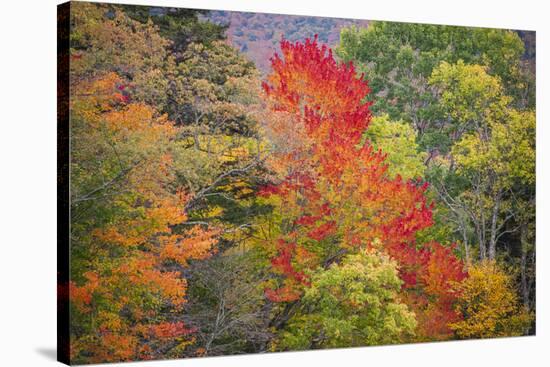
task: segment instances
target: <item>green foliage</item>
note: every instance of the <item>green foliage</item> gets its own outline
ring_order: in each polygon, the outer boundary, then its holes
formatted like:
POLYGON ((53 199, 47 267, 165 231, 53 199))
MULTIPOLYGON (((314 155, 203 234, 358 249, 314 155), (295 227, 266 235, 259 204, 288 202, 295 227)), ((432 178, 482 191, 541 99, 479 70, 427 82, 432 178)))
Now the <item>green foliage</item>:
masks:
POLYGON ((479 131, 486 128, 489 119, 499 118, 512 100, 505 95, 499 78, 487 74, 487 68, 479 65, 467 65, 460 59, 455 65, 443 62, 433 70, 429 83, 437 87, 438 91, 439 102, 445 115, 450 121, 450 125, 446 130, 453 135, 455 141, 465 132, 475 130, 479 131))
POLYGON ((223 42, 217 41, 208 46, 201 44, 190 44, 188 48, 177 60, 171 59, 168 66, 167 75, 169 86, 166 92, 169 103, 166 108, 166 112, 179 124, 192 125, 210 130, 238 133, 249 136, 254 129, 255 120, 251 118, 249 111, 244 108, 254 103, 257 97, 259 88, 258 75, 253 64, 246 60, 235 50, 223 42))
POLYGON ((429 82, 437 87, 441 105, 449 122, 448 131, 456 142, 452 147, 449 157, 438 157, 430 175, 440 195, 445 201, 456 221, 463 243, 476 242, 479 246, 479 256, 495 259, 497 243, 504 233, 514 233, 512 220, 518 221, 525 220, 526 216, 522 213, 526 206, 520 202, 531 201, 530 192, 534 192, 535 174, 535 113, 529 110, 519 111, 511 106, 511 98, 505 95, 499 78, 488 75, 486 67, 465 64, 461 61, 455 64, 442 63, 434 70, 429 82))
POLYGON ((415 317, 399 299, 399 293, 402 282, 399 278, 395 262, 386 255, 375 251, 365 251, 352 255, 346 256, 340 264, 333 264, 327 269, 319 268, 312 274, 310 287, 306 290, 300 309, 290 320, 287 327, 282 331, 274 346, 278 350, 286 350, 390 344, 402 342, 413 334, 416 326, 415 317))
POLYGON ((464 175, 481 175, 483 180, 490 181, 494 189, 508 189, 517 184, 535 185, 535 115, 533 111, 518 112, 510 109, 502 119, 489 121, 490 129, 490 136, 486 137, 482 131, 468 134, 455 145, 453 152, 456 159, 458 173, 464 175), (496 179, 491 180, 492 176, 496 179))
MULTIPOLYGON (((534 322, 535 232, 535 154, 534 69, 522 56, 525 47, 515 31, 375 22, 366 29, 343 29, 338 55, 364 72, 372 93, 352 68, 342 67, 315 42, 296 45, 283 41, 283 56, 274 60, 274 70, 261 91, 258 68, 265 67, 282 34, 294 42, 319 32, 319 42, 337 43, 336 28, 362 22, 328 19, 120 5, 76 3, 71 6, 71 281, 67 286, 70 292, 72 360, 78 363, 245 353, 249 352, 374 345, 438 339, 525 335, 534 322), (256 65, 224 40, 226 30, 233 45, 247 52, 256 65), (475 260, 479 258, 497 259, 505 265, 475 260), (374 101, 372 118, 365 100, 374 101)), ((524 34, 528 58, 535 54, 534 41, 524 34)))
POLYGON ((158 7, 127 5, 118 5, 130 17, 142 23, 152 21, 158 28, 161 36, 171 40, 171 51, 178 53, 185 51, 191 43, 199 43, 207 45, 215 41, 225 39, 226 26, 221 25, 199 19, 208 11, 193 9, 158 7))
POLYGON ((445 124, 439 102, 434 90, 427 82, 433 71, 442 61, 453 64, 461 60, 467 64, 476 64, 485 66, 490 75, 499 77, 506 93, 514 98, 514 104, 522 106, 534 106, 534 89, 528 71, 521 62, 524 46, 517 33, 505 30, 417 24, 382 22, 371 22, 367 29, 353 28, 342 29, 341 42, 336 53, 345 61, 353 61, 360 71, 364 72, 373 90, 371 97, 374 102, 373 111, 377 114, 386 113, 394 120, 401 120, 412 123, 419 135, 420 145, 427 150, 437 149, 443 152, 449 151, 449 144, 440 130, 445 124))
MULTIPOLYGON (((160 36, 157 29, 152 22, 141 23, 131 19, 124 12, 117 10, 110 12, 106 5, 77 2, 71 8, 71 54, 73 58, 71 65, 71 81, 76 82, 83 78, 95 77, 103 73, 112 71, 123 77, 131 79, 141 75, 141 79, 147 79, 146 75, 155 75, 163 67, 167 54, 168 41, 160 36)), ((149 90, 154 94, 154 90, 149 90)))
POLYGON ((370 140, 374 148, 382 150, 383 153, 387 154, 388 172, 391 177, 395 177, 398 173, 403 179, 415 179, 419 177, 423 177, 425 168, 424 161, 427 155, 425 152, 420 152, 416 140, 416 133, 410 125, 399 121, 391 121, 388 115, 381 115, 373 118, 365 135, 368 140, 370 140))

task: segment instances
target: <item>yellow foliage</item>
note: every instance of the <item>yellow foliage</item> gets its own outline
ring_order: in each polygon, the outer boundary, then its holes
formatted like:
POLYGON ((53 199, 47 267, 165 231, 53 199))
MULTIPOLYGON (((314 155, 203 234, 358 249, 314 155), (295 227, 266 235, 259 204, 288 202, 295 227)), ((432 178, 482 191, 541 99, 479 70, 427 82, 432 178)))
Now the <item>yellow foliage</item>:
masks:
POLYGON ((512 278, 493 261, 484 261, 469 268, 469 277, 458 287, 461 294, 460 300, 457 306, 457 311, 461 313, 464 318, 462 321, 451 324, 450 326, 460 338, 482 338, 518 336, 524 335, 532 320, 532 314, 528 313, 520 304, 513 286, 512 278))

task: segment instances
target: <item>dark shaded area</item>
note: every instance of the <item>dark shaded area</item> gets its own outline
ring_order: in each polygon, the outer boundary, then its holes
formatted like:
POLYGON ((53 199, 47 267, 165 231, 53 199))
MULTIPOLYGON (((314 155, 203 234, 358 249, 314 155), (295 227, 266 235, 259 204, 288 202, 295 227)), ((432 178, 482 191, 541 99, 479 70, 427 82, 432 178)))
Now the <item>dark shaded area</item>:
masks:
MULTIPOLYGON (((57 12, 58 25, 57 32, 57 60, 58 64, 57 73, 57 172, 57 285, 57 360, 66 364, 70 364, 70 325, 68 288, 70 267, 69 248, 70 205, 69 192, 69 161, 70 157, 69 148, 69 81, 70 17, 70 2, 58 5, 57 12)), ((43 354, 53 358, 56 350, 43 350, 43 354)))

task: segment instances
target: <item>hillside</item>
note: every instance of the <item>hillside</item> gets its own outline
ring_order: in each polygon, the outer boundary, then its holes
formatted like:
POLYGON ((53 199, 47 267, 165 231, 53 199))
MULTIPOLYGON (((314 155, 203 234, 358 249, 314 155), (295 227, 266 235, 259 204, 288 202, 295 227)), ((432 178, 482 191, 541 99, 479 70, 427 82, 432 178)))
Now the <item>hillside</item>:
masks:
POLYGON ((218 11, 211 11, 204 17, 214 23, 228 25, 227 34, 228 41, 236 48, 245 53, 250 60, 254 62, 262 72, 267 72, 270 64, 269 59, 279 48, 279 43, 283 34, 285 38, 291 41, 303 40, 317 34, 320 42, 333 46, 339 43, 340 37, 340 29, 347 26, 355 25, 364 27, 368 25, 368 20, 357 20, 333 18, 327 18, 308 16, 297 16, 273 14, 240 12, 218 11))

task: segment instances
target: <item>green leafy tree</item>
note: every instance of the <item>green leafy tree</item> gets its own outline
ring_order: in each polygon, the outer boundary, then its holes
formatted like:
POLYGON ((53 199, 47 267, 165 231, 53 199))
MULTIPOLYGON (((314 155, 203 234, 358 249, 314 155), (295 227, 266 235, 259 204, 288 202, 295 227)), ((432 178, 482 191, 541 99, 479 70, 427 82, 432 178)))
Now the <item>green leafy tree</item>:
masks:
POLYGON ((479 65, 469 65, 460 60, 456 64, 442 63, 434 69, 428 83, 436 88, 436 94, 438 98, 443 118, 448 121, 447 125, 444 131, 452 137, 452 142, 460 139, 464 133, 474 131, 489 132, 488 119, 500 118, 511 102, 511 98, 505 95, 500 78, 488 74, 487 67, 479 65))
POLYGON ((119 10, 110 10, 108 5, 76 2, 71 8, 71 34, 70 38, 71 48, 71 79, 74 84, 83 79, 95 78, 107 72, 114 72, 130 81, 139 76, 142 80, 157 74, 163 68, 167 54, 166 47, 171 43, 158 33, 158 28, 151 22, 141 23, 130 18, 123 12, 119 10))
POLYGON ((327 269, 320 268, 312 274, 311 285, 305 292, 300 309, 289 321, 287 326, 280 334, 280 338, 274 343, 274 348, 284 350, 309 349, 389 344, 398 343, 413 335, 416 325, 415 315, 400 300, 399 293, 402 283, 399 277, 395 262, 387 255, 374 251, 363 251, 356 254, 346 256, 340 264, 333 264, 327 269))
POLYGON ((534 187, 535 179, 535 117, 533 112, 519 112, 511 109, 506 115, 506 121, 490 121, 491 132, 488 138, 481 132, 477 132, 467 135, 452 149, 456 160, 458 174, 468 179, 472 184, 472 190, 465 191, 462 195, 473 217, 477 218, 476 225, 481 228, 478 231, 482 257, 487 243, 487 255, 491 260, 496 257, 497 244, 501 237, 512 230, 506 226, 508 220, 515 219, 521 221, 519 217, 522 213, 517 211, 518 207, 517 201, 522 200, 523 185, 534 187))
POLYGON ((387 154, 386 161, 388 164, 388 173, 392 178, 398 174, 404 179, 414 179, 424 176, 425 167, 424 162, 427 156, 426 152, 421 152, 416 141, 416 132, 410 125, 401 121, 391 121, 388 115, 382 115, 373 118, 370 123, 365 135, 370 141, 375 149, 380 149, 383 153, 387 154))
POLYGON ((495 259, 497 244, 503 235, 516 231, 519 227, 509 228, 511 221, 517 221, 521 215, 519 202, 531 199, 524 197, 524 186, 533 186, 535 177, 535 114, 531 111, 518 111, 510 106, 511 99, 504 94, 499 78, 488 75, 485 68, 477 65, 467 65, 461 62, 451 65, 444 62, 433 73, 429 81, 438 87, 442 105, 460 138, 453 147, 450 156, 439 159, 439 169, 443 171, 446 182, 438 182, 437 176, 433 176, 440 194, 464 230, 469 222, 474 229, 481 258, 495 259))
POLYGON ((184 125, 194 125, 209 129, 214 129, 245 134, 249 134, 254 127, 254 121, 243 107, 254 102, 258 95, 259 81, 257 72, 253 64, 247 60, 235 50, 223 42, 217 41, 208 46, 198 43, 189 45, 179 60, 171 59, 167 71, 169 86, 166 92, 169 102, 166 111, 177 123, 184 125))
POLYGON ((505 30, 405 23, 372 22, 367 29, 351 27, 342 30, 340 46, 336 53, 345 61, 353 61, 359 69, 365 73, 372 89, 373 110, 376 114, 388 113, 393 120, 402 120, 412 123, 419 135, 422 146, 428 150, 436 149, 447 151, 452 143, 443 131, 439 130, 447 123, 441 116, 435 91, 430 87, 428 80, 433 71, 443 60, 453 64, 462 59, 465 63, 487 65, 489 74, 501 78, 503 86, 507 93, 513 97, 517 106, 532 106, 534 102, 534 84, 521 62, 524 46, 517 33, 505 30))
POLYGON ((177 54, 185 51, 190 44, 194 43, 209 44, 212 42, 225 39, 226 26, 207 21, 200 20, 209 12, 205 10, 163 7, 159 7, 128 5, 118 5, 117 8, 121 8, 130 17, 142 23, 153 22, 158 28, 161 36, 171 41, 170 51, 177 54))

